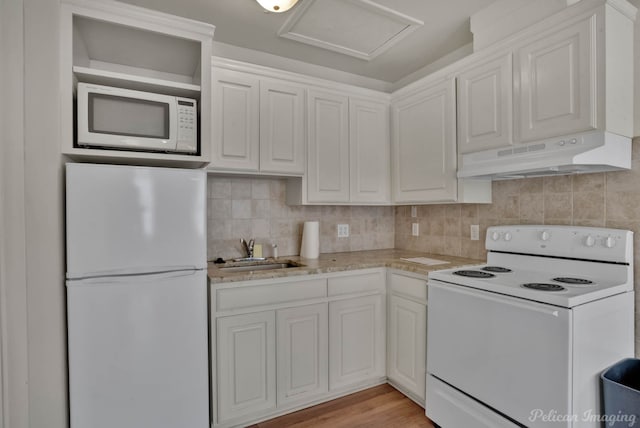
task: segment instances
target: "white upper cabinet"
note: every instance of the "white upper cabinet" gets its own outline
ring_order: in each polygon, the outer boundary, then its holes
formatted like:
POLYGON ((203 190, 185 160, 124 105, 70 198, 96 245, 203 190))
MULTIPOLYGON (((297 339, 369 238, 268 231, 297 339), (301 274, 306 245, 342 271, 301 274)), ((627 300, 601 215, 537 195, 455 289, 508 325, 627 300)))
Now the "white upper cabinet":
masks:
POLYGON ((491 47, 481 50, 464 60, 458 76, 458 153, 464 154, 509 146, 514 143, 533 143, 598 130, 629 137, 633 137, 633 40, 635 8, 625 2, 603 1, 579 2, 515 34, 491 47))
POLYGON ((527 30, 528 37, 515 52, 517 72, 514 77, 515 98, 518 114, 516 124, 516 142, 528 142, 595 130, 606 131, 627 137, 633 137, 633 43, 635 8, 627 3, 604 0, 596 7, 587 2, 581 2, 558 15, 527 30), (572 8, 576 8, 577 12, 569 14, 572 8))
POLYGON ((258 78, 252 75, 218 68, 214 68, 212 73, 213 89, 213 146, 211 167, 249 171, 258 171, 260 155, 259 138, 259 99, 260 83, 258 78))
POLYGON ((310 202, 349 202, 349 101, 348 97, 325 91, 308 90, 308 106, 307 110, 308 120, 308 198, 310 202))
POLYGON ((287 202, 292 205, 307 204, 331 204, 378 205, 391 203, 391 187, 389 94, 326 81, 283 71, 214 57, 213 64, 213 121, 212 160, 209 169, 214 172, 288 176, 287 202))
POLYGON ((310 90, 308 94, 308 154, 307 203, 329 203, 382 204, 390 202, 390 173, 389 112, 387 103, 361 98, 344 96, 333 92, 310 90))
POLYGON ((304 180, 288 182, 287 201, 291 204, 323 203, 338 204, 390 204, 390 158, 389 103, 383 99, 360 97, 331 91, 309 90, 307 102, 308 150, 307 166, 308 172, 304 180))
POLYGON ((587 18, 539 39, 518 50, 519 74, 519 89, 518 96, 520 116, 519 125, 519 142, 532 141, 589 130, 597 128, 596 71, 596 15, 587 18))
POLYGON ((305 149, 305 137, 304 98, 305 92, 302 87, 270 80, 261 80, 260 85, 260 170, 264 172, 300 174, 304 173, 305 149))
POLYGON ((455 82, 452 78, 441 82, 398 99, 392 104, 393 126, 392 148, 393 152, 393 182, 394 200, 398 203, 455 201, 457 197, 456 158, 456 131, 455 82))
POLYGON ((512 113, 513 85, 512 54, 510 53, 493 60, 472 64, 458 75, 457 84, 458 153, 467 153, 508 146, 513 143, 512 134, 512 113))
POLYGON ((390 201, 390 158, 389 109, 387 104, 374 102, 352 97, 349 101, 349 124, 350 136, 349 140, 350 152, 350 201, 355 202, 371 203, 375 202, 384 203, 390 201))
POLYGON ((250 73, 214 66, 212 70, 213 90, 213 117, 212 161, 208 169, 226 172, 243 172, 286 175, 303 175, 305 167, 305 90, 303 86, 250 73))

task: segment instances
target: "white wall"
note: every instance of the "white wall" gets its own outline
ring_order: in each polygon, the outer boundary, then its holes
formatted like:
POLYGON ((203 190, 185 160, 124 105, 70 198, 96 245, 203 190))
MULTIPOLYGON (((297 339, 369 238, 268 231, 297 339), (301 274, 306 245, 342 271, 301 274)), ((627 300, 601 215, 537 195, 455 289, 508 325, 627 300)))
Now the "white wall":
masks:
MULTIPOLYGON (((634 96, 635 100, 634 105, 634 136, 640 136, 640 16, 637 16, 635 24, 634 41, 634 96)), ((640 9, 640 0, 630 0, 629 2, 635 6, 635 7, 640 9)))
POLYGON ((67 426, 67 385, 65 296, 64 280, 63 167, 60 152, 59 73, 59 1, 43 0, 24 0, 24 47, 25 157, 26 250, 27 268, 29 403, 29 427, 34 428, 61 428, 67 426))
POLYGON ((26 291, 25 214, 24 190, 23 51, 23 0, 0 0, 0 85, 0 168, 0 335, 2 339, 0 372, 2 379, 1 383, 0 428, 28 428, 27 309, 26 291))
MULTIPOLYGON (((8 421, 5 420, 6 413, 5 408, 8 409, 8 404, 4 402, 7 395, 8 386, 5 382, 6 374, 8 370, 7 363, 7 357, 3 354, 6 349, 5 340, 8 333, 5 330, 6 320, 4 319, 6 310, 6 292, 7 282, 4 272, 6 265, 5 261, 7 248, 2 238, 0 240, 4 244, 0 244, 0 428, 8 427, 8 421)), ((4 210, 6 206, 4 184, 6 181, 0 173, 0 238, 5 237, 5 217, 4 210)), ((0 67, 0 99, 7 100, 5 93, 8 88, 8 79, 6 75, 5 69, 7 65, 5 60, 0 67)), ((0 166, 4 168, 4 161, 5 157, 3 149, 7 143, 5 133, 6 124, 0 118, 0 166)), ((0 58, 4 58, 8 53, 8 44, 5 42, 6 38, 2 30, 0 30, 0 58)), ((7 23, 5 15, 7 7, 4 0, 0 1, 0 28, 4 29, 7 23)), ((0 111, 0 115, 4 114, 6 109, 6 103, 3 103, 0 111)))
POLYGON ((0 428, 63 428, 68 426, 65 300, 64 278, 63 167, 60 151, 58 57, 59 53, 58 28, 59 2, 47 0, 0 0, 1 92, 0 133, 0 306, 2 395, 4 399, 1 407, 0 428))

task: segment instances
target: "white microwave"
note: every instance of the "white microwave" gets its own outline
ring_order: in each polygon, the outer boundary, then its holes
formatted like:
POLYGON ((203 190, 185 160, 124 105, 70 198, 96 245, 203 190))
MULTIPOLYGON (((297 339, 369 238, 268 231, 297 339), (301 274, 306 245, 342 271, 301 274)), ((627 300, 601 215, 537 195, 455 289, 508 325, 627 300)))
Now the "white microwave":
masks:
POLYGON ((85 83, 78 83, 77 92, 77 145, 81 147, 164 152, 174 152, 188 154, 198 154, 197 137, 198 133, 197 108, 196 100, 192 99, 85 83))

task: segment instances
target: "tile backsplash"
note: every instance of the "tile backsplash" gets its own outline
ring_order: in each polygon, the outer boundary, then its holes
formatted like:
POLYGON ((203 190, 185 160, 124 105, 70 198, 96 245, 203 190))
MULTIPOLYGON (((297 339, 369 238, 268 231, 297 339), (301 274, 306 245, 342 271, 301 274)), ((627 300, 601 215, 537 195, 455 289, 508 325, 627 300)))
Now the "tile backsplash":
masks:
POLYGON ((524 179, 492 182, 492 204, 458 204, 417 206, 417 217, 412 218, 410 207, 396 207, 396 248, 417 250, 449 255, 485 259, 484 242, 487 227, 494 225, 515 224, 536 224, 589 226, 631 228, 623 220, 640 219, 640 212, 621 214, 635 197, 640 205, 640 188, 636 196, 624 193, 622 183, 634 180, 628 172, 617 172, 524 179), (470 240, 470 226, 474 224, 480 226, 480 240, 474 241, 470 240), (419 223, 420 237, 411 236, 411 223, 419 223))
POLYGON ((320 221, 320 253, 394 248, 394 207, 308 206, 288 206, 285 201, 286 180, 273 178, 232 178, 209 175, 208 181, 208 255, 209 260, 219 257, 227 259, 243 256, 239 242, 240 238, 248 239, 255 238, 257 243, 263 245, 263 252, 267 257, 272 255, 271 244, 277 244, 279 256, 299 255, 303 221, 320 221), (337 238, 337 224, 350 224, 349 238, 337 238))

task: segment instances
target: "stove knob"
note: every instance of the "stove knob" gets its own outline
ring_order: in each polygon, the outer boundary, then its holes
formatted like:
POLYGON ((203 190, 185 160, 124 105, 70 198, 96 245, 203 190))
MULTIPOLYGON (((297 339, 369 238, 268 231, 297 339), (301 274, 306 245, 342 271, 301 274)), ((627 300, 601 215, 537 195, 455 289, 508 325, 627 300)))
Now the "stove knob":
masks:
POLYGON ((585 239, 584 242, 587 247, 592 247, 594 246, 596 241, 594 237, 592 235, 588 235, 585 239))
POLYGON ((604 241, 604 246, 607 248, 612 248, 616 245, 616 241, 614 237, 610 236, 608 236, 604 241))
POLYGON ((491 239, 494 241, 498 241, 500 237, 500 234, 499 233, 494 231, 491 236, 491 239))
POLYGON ((507 241, 511 241, 512 237, 512 234, 510 232, 506 232, 504 235, 504 240, 507 241))
POLYGON ((543 241, 548 241, 551 237, 551 236, 550 232, 545 230, 540 233, 540 239, 543 241))

